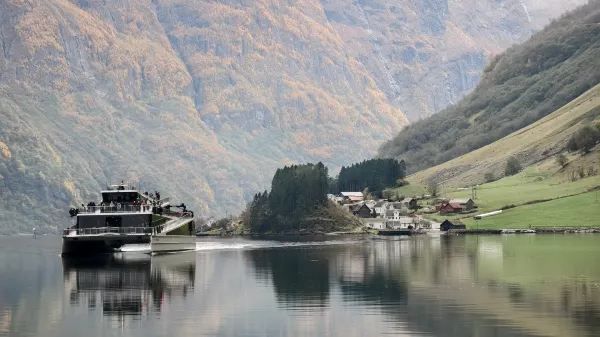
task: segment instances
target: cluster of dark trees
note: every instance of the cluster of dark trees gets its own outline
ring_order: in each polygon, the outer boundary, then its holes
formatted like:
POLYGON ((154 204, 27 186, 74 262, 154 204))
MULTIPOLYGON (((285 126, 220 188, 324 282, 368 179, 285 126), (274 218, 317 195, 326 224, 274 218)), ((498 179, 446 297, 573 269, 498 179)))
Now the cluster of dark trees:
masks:
POLYGON ((593 127, 588 125, 577 131, 570 139, 567 144, 567 149, 572 152, 581 151, 584 153, 590 152, 593 147, 600 141, 600 124, 593 127))
POLYGON ((273 178, 270 192, 265 192, 256 194, 244 213, 245 222, 254 233, 275 232, 281 232, 298 230, 303 218, 319 207, 325 206, 327 202, 328 180, 328 170, 321 162, 314 164, 295 165, 278 169, 273 178))
POLYGON ((344 191, 361 191, 368 189, 370 193, 380 196, 385 188, 396 185, 397 180, 405 178, 406 168, 404 161, 399 161, 395 159, 372 159, 357 163, 347 167, 342 167, 337 179, 330 180, 330 192, 335 194, 344 191))
POLYGON ((518 159, 513 156, 512 156, 507 159, 507 161, 505 167, 505 176, 509 176, 514 175, 518 173, 522 170, 522 167, 518 159))
POLYGON ((409 163, 408 172, 414 172, 449 160, 491 143, 545 116, 563 106, 600 82, 600 68, 596 65, 600 57, 600 26, 596 23, 600 14, 600 5, 598 1, 592 1, 555 21, 525 43, 511 48, 491 61, 483 74, 481 82, 473 92, 458 103, 428 118, 409 125, 397 137, 383 145, 379 152, 380 157, 403 158, 409 163))

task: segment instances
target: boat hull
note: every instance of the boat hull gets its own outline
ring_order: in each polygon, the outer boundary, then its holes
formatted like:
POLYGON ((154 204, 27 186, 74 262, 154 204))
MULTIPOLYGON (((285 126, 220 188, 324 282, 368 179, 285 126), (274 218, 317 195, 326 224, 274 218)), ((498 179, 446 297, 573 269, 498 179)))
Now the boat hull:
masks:
POLYGON ((151 252, 155 254, 180 251, 193 250, 197 249, 196 248, 196 240, 195 236, 181 235, 156 235, 151 237, 151 252))
POLYGON ((62 255, 70 255, 83 256, 107 253, 111 253, 125 244, 148 243, 150 242, 150 235, 130 236, 123 236, 119 235, 112 237, 101 236, 97 237, 74 237, 64 236, 62 244, 62 255))

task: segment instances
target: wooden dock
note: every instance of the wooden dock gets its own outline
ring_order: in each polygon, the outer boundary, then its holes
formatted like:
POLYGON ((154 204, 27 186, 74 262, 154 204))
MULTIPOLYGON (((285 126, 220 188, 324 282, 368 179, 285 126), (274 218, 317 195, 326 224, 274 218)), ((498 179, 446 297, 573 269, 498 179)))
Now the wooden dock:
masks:
POLYGON ((381 229, 383 230, 378 230, 378 235, 389 236, 407 236, 420 234, 424 234, 425 232, 421 230, 409 229, 381 229))

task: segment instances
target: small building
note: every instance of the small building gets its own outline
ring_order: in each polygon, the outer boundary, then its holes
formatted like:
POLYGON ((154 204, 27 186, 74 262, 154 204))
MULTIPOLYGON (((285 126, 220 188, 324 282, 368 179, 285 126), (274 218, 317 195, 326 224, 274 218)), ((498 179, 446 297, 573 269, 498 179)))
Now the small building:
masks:
POLYGON ((408 207, 407 207, 401 202, 394 202, 388 204, 387 207, 388 210, 396 210, 400 211, 400 214, 403 215, 407 215, 409 212, 410 211, 408 207))
POLYGON ((386 211, 384 217, 387 220, 399 220, 401 214, 400 210, 395 209, 391 209, 386 211))
POLYGON ((475 206, 475 205, 474 201, 470 198, 466 199, 453 199, 449 200, 449 203, 457 204, 460 205, 463 209, 464 210, 468 211, 472 210, 475 206))
POLYGON ((385 225, 385 219, 381 218, 364 218, 362 220, 366 227, 373 229, 381 230, 386 228, 385 225))
POLYGON ((451 229, 466 229, 466 226, 463 224, 454 224, 448 220, 446 219, 445 221, 440 224, 440 231, 447 231, 451 229))
POLYGON ((387 206, 388 202, 383 200, 382 201, 378 201, 373 207, 374 210, 376 214, 376 216, 380 217, 384 217, 385 213, 387 210, 387 206))
POLYGON ((355 207, 352 212, 355 216, 362 218, 369 218, 374 217, 374 213, 367 205, 363 203, 360 207, 355 207))
POLYGON ((457 213, 464 211, 464 207, 457 203, 446 202, 439 205, 438 210, 440 214, 444 214, 457 213))
POLYGON ((351 202, 361 202, 364 200, 364 196, 362 192, 340 192, 340 195, 338 195, 344 199, 344 201, 351 202))
POLYGON ((392 218, 388 219, 385 223, 387 228, 394 229, 413 229, 417 227, 417 219, 412 217, 400 216, 399 216, 392 218))

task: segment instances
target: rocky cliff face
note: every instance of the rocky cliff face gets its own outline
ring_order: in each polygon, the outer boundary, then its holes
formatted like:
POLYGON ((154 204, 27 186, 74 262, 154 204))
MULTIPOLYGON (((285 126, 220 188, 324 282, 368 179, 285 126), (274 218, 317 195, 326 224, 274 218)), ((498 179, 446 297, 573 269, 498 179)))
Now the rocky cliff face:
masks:
MULTIPOLYGON (((501 35, 501 40, 489 39, 483 48, 477 45, 483 38, 473 39, 454 22, 470 14, 468 5, 456 10, 452 2, 422 1, 393 3, 381 1, 280 1, 108 0, 2 0, 0 8, 0 230, 20 231, 33 226, 50 230, 63 227, 68 206, 91 200, 106 182, 124 179, 140 181, 143 189, 160 189, 163 195, 173 195, 193 205, 198 214, 206 215, 238 210, 254 191, 265 189, 275 168, 285 163, 321 160, 333 167, 372 156, 381 142, 391 137, 407 123, 404 107, 415 116, 433 111, 473 87, 489 53, 529 34, 534 24, 499 23, 493 13, 477 21, 480 37, 501 35), (440 90, 440 86, 448 91, 438 98, 430 93, 440 90)), ((493 1, 473 14, 493 10, 491 3, 500 3, 499 12, 508 18, 512 7, 520 1, 493 1)), ((552 14, 539 14, 544 18, 561 11, 541 6, 552 14)), ((523 22, 523 15, 515 15, 514 21, 523 22)))
POLYGON ((473 89, 479 81, 481 72, 490 58, 513 44, 526 40, 532 32, 541 29, 552 18, 587 1, 583 0, 562 1, 558 0, 543 1, 529 0, 423 0, 415 1, 393 0, 364 0, 360 1, 322 0, 322 4, 329 20, 346 44, 350 53, 366 67, 391 102, 402 109, 411 120, 417 120, 439 111, 458 100, 473 89))

